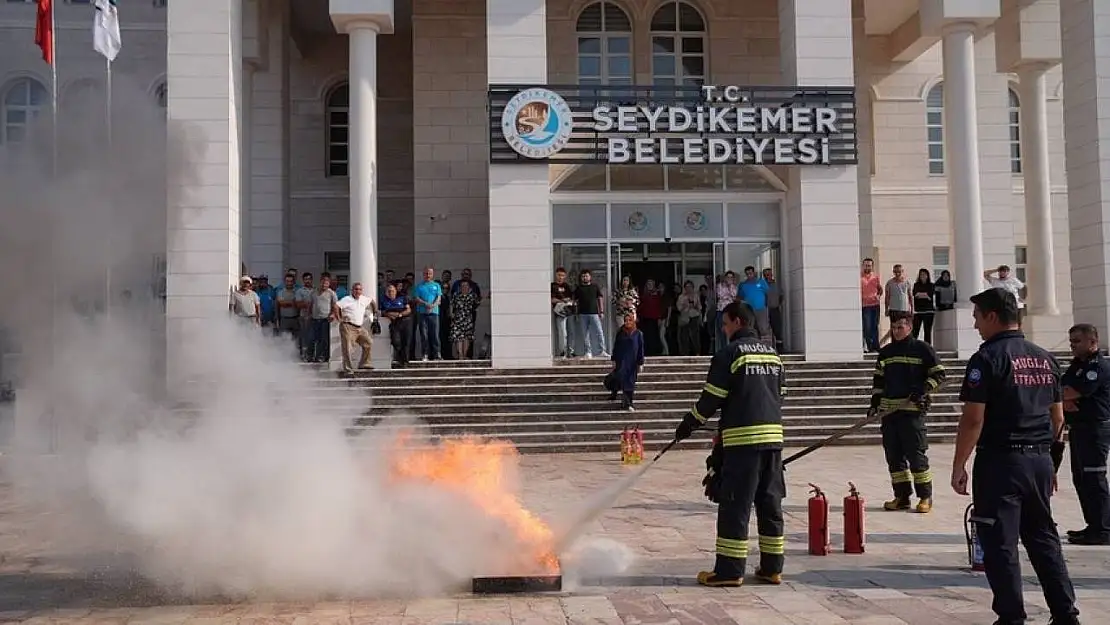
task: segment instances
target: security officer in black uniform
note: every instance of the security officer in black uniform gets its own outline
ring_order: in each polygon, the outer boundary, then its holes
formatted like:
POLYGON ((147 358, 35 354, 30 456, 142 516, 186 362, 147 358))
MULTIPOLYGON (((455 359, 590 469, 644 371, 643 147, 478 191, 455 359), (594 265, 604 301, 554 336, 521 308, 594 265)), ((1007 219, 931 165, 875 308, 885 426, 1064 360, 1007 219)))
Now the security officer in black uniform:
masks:
POLYGON ((733 302, 723 310, 723 330, 731 341, 713 356, 706 383, 696 404, 676 429, 675 440, 685 440, 719 410, 719 446, 714 450, 721 463, 713 484, 707 484, 707 493, 719 503, 714 571, 698 573, 699 584, 714 587, 735 587, 743 584, 748 553, 748 525, 754 503, 759 535, 760 564, 754 575, 763 582, 777 584, 782 582, 785 547, 782 500, 786 496, 781 452, 783 447, 782 400, 784 392, 784 365, 773 347, 761 342, 755 329, 755 313, 746 303, 733 302))
POLYGON ((1069 342, 1074 357, 1062 380, 1065 417, 1070 433, 1071 466, 1072 476, 1086 525, 1084 529, 1068 532, 1069 543, 1084 545, 1110 545, 1110 487, 1107 480, 1107 466, 1110 453, 1110 361, 1100 353, 1098 330, 1091 324, 1078 324, 1069 329, 1069 342))
POLYGON ((946 372, 932 346, 911 336, 913 315, 899 313, 892 317, 891 334, 893 341, 881 349, 877 357, 869 416, 886 413, 881 422, 882 442, 893 486, 894 499, 884 503, 884 509, 890 511, 911 509, 910 497, 915 490, 919 500, 915 508, 917 513, 929 513, 932 508, 932 475, 927 454, 928 445, 925 417, 931 402, 929 395, 945 381, 946 372))
POLYGON ((967 463, 973 450, 977 451, 973 471, 973 517, 983 552, 986 576, 994 595, 993 610, 1000 616, 995 625, 1018 625, 1026 622, 1018 550, 1019 537, 1025 545, 1052 616, 1051 625, 1075 625, 1079 622, 1073 586, 1065 563, 1049 502, 1055 488, 1055 469, 1051 451, 1064 422, 1059 366, 1049 352, 1026 340, 1019 328, 1019 310, 1015 296, 1001 288, 992 288, 973 296, 975 326, 984 342, 968 363, 959 399, 965 403, 959 423, 951 484, 957 494, 968 495, 967 463))

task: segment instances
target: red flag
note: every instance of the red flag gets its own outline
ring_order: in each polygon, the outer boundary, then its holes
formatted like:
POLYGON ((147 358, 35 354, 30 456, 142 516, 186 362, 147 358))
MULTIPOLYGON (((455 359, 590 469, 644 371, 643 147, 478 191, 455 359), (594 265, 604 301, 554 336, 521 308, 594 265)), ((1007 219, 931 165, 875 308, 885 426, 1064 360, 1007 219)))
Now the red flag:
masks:
POLYGON ((54 62, 55 42, 53 16, 53 0, 37 0, 37 15, 35 33, 35 43, 39 46, 42 51, 43 60, 52 66, 54 62))

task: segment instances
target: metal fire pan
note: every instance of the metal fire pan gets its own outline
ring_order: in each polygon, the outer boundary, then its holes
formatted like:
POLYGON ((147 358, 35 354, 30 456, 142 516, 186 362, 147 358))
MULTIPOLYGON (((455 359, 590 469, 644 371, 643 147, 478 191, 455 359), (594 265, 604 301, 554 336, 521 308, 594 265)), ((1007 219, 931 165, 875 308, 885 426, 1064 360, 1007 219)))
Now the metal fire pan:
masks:
POLYGON ((503 576, 475 577, 472 581, 472 593, 477 594, 501 594, 522 593, 557 592, 562 590, 562 575, 533 575, 531 576, 503 576))

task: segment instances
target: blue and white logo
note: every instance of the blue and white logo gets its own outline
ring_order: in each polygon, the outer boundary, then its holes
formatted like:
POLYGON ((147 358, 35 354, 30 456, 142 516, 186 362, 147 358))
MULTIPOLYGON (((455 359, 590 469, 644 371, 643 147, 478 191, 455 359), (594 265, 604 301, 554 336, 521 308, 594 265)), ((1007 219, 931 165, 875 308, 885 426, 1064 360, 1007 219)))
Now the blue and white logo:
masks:
POLYGON ((508 103, 503 111, 501 125, 503 135, 510 147, 523 156, 535 159, 545 159, 561 151, 569 142, 573 129, 573 114, 567 103, 559 94, 544 88, 532 88, 517 93, 508 103))
POLYGON ((1097 380, 1098 376, 1098 375, 1097 371, 1093 370, 1086 372, 1086 377, 1088 381, 1093 381, 1097 380))
POLYGON ((967 373, 967 378, 970 383, 977 383, 981 380, 982 374, 980 370, 976 369, 969 369, 967 373))

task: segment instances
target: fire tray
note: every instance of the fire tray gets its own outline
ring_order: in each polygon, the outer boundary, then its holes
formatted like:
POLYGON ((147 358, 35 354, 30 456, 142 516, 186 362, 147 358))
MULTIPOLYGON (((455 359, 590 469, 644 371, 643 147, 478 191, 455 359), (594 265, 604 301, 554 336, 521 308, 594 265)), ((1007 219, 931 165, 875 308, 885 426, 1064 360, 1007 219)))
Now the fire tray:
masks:
POLYGON ((472 581, 472 593, 477 594, 501 594, 518 593, 557 592, 562 590, 562 575, 534 575, 527 576, 474 577, 472 581))

